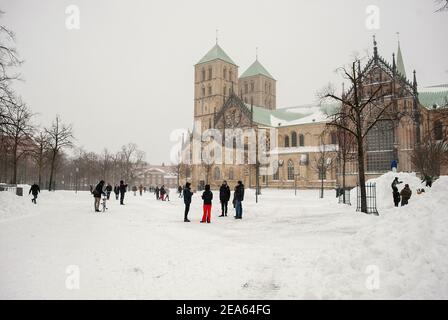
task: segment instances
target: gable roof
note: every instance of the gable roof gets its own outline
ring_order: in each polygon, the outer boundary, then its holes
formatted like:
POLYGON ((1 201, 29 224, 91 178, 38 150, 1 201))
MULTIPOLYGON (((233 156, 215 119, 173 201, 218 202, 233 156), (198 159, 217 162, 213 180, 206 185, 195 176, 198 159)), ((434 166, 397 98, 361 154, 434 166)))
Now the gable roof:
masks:
POLYGON ((276 80, 274 78, 258 60, 258 58, 240 77, 241 78, 243 78, 258 75, 263 75, 274 80, 276 80))
POLYGON ((197 64, 200 64, 208 62, 219 59, 231 64, 237 66, 233 61, 224 51, 218 44, 215 44, 207 53, 197 64))

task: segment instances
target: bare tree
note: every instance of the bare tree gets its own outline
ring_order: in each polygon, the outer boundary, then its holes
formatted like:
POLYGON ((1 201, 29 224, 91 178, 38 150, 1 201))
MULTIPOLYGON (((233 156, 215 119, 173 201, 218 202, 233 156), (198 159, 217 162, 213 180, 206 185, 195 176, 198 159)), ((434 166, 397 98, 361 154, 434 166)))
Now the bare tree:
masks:
POLYGON ((28 107, 23 103, 19 101, 19 104, 9 105, 8 108, 8 114, 9 122, 6 128, 6 134, 9 139, 11 146, 13 170, 12 183, 17 184, 17 172, 19 160, 31 150, 32 146, 32 136, 34 129, 34 127, 31 122, 33 115, 28 107))
POLYGON ((49 138, 45 131, 40 131, 34 138, 34 147, 31 152, 32 157, 37 167, 38 173, 38 183, 39 187, 41 187, 42 181, 42 174, 45 163, 46 155, 47 152, 49 147, 49 138))
POLYGON ((362 79, 362 74, 359 67, 360 61, 355 59, 349 68, 343 67, 339 69, 342 73, 345 79, 349 80, 352 88, 348 93, 338 96, 335 92, 334 87, 330 86, 323 92, 320 95, 322 102, 327 99, 341 103, 341 109, 331 116, 331 121, 327 124, 345 131, 354 138, 357 153, 358 167, 358 180, 360 188, 361 198, 361 211, 367 214, 367 199, 366 190, 365 163, 364 140, 369 132, 379 121, 392 118, 392 100, 386 101, 387 89, 383 91, 383 86, 380 82, 373 85, 371 90, 363 90, 362 79), (355 69, 358 63, 358 71, 355 69))
POLYGON ((435 11, 437 12, 448 11, 448 0, 435 0, 435 2, 438 7, 439 8, 435 11))
POLYGON ((51 191, 55 172, 55 167, 58 155, 62 149, 67 148, 71 148, 73 145, 73 140, 74 138, 71 125, 67 125, 63 124, 57 115, 55 120, 52 124, 50 128, 45 129, 46 134, 48 134, 49 138, 49 145, 51 153, 50 166, 49 191, 51 191))
POLYGON ((324 194, 324 180, 326 180, 327 172, 333 168, 335 164, 334 157, 335 159, 335 151, 327 145, 325 144, 325 140, 326 132, 323 132, 319 138, 320 142, 319 143, 319 150, 316 156, 311 164, 311 167, 318 175, 319 180, 321 181, 320 198, 323 198, 324 194))
POLYGON ((135 143, 130 143, 122 147, 120 154, 120 160, 122 169, 122 173, 124 177, 127 181, 131 183, 135 179, 136 175, 135 171, 142 163, 145 155, 143 151, 139 150, 135 143))

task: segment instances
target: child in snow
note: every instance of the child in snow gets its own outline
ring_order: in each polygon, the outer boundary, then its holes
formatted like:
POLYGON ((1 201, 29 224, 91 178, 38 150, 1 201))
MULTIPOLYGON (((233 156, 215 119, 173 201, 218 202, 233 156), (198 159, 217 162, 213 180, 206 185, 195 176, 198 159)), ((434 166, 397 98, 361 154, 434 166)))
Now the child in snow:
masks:
POLYGON ((399 192, 397 187, 395 186, 392 187, 393 191, 393 199, 395 207, 399 207, 398 206, 400 202, 400 192, 399 192))
POLYGON ((410 189, 408 184, 405 184, 405 186, 402 190, 400 194, 401 196, 401 206, 407 205, 410 198, 412 194, 412 191, 410 189))
POLYGON ((203 203, 203 216, 201 222, 202 223, 206 223, 204 222, 210 223, 211 217, 211 212, 212 204, 213 194, 210 189, 210 185, 206 184, 208 185, 205 185, 205 190, 202 195, 203 203))

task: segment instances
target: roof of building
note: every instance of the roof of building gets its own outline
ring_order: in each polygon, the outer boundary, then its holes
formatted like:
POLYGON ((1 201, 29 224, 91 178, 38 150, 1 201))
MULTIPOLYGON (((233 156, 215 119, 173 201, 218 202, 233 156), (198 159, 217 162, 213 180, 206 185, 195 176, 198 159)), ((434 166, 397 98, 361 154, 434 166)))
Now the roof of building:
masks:
MULTIPOLYGON (((324 105, 312 104, 304 105, 293 107, 282 108, 274 110, 270 110, 263 107, 253 106, 253 117, 254 122, 271 127, 281 127, 301 124, 325 122, 329 121, 329 116, 334 113, 338 106, 337 104, 328 104, 324 105)), ((246 104, 244 105, 250 110, 252 105, 246 104)))
POLYGON ((259 62, 257 58, 253 64, 239 77, 242 78, 258 75, 263 75, 274 80, 276 80, 274 78, 260 62, 259 62))
MULTIPOLYGON (((434 106, 447 106, 448 104, 448 88, 444 87, 438 87, 443 90, 431 91, 419 92, 418 96, 419 100, 420 103, 424 106, 428 108, 432 108, 434 106)), ((432 87, 435 88, 437 87, 432 87)))
POLYGON ((224 51, 218 44, 215 44, 210 50, 197 64, 200 64, 208 62, 219 59, 234 65, 237 66, 234 62, 224 51))

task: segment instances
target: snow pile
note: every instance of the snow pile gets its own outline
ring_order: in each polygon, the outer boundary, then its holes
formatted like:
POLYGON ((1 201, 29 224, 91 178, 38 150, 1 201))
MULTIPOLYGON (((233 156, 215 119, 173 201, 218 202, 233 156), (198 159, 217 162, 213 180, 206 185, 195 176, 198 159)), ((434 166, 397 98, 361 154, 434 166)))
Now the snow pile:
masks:
MULTIPOLYGON (((444 176, 435 182, 432 189, 426 188, 425 194, 417 195, 414 191, 420 184, 414 174, 394 174, 388 173, 377 179, 380 203, 386 200, 392 203, 391 196, 385 191, 391 188, 386 183, 395 175, 413 188, 413 194, 408 205, 404 207, 383 209, 371 225, 360 229, 357 233, 338 242, 333 248, 322 251, 316 262, 316 267, 312 274, 313 284, 308 290, 313 295, 319 298, 384 299, 439 299, 448 297, 448 241, 448 216, 445 211, 448 206, 447 192, 448 188, 448 177, 444 176)), ((362 213, 358 213, 357 219, 365 218, 362 213)))
POLYGON ((28 215, 32 212, 31 208, 33 205, 30 200, 30 198, 26 196, 26 189, 24 189, 24 196, 20 197, 15 194, 15 192, 8 191, 4 191, 0 192, 0 221, 8 220, 28 215))
POLYGON ((402 183, 397 185, 399 192, 404 188, 405 184, 409 184, 410 189, 412 190, 412 196, 410 202, 417 196, 417 189, 422 188, 426 190, 429 188, 426 188, 424 183, 422 183, 420 178, 414 173, 400 172, 395 172, 390 171, 377 178, 368 180, 367 183, 376 183, 377 206, 380 213, 385 209, 389 209, 394 207, 393 199, 392 194, 392 189, 391 184, 396 176, 402 183))

